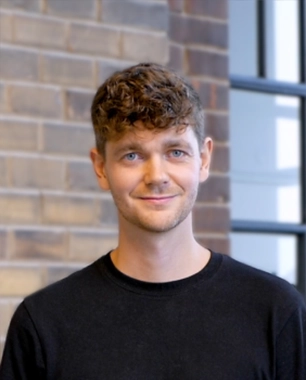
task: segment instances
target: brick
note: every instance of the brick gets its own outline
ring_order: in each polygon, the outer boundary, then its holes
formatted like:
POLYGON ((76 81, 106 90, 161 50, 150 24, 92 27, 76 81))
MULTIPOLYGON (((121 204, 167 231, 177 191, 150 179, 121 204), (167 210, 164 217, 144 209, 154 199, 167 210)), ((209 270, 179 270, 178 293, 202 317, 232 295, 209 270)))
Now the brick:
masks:
POLYGON ((4 13, 0 13, 0 41, 3 42, 11 42, 13 38, 12 25, 12 16, 9 14, 4 13))
POLYGON ((216 94, 217 100, 216 109, 223 110, 228 110, 229 106, 229 87, 227 86, 221 86, 215 85, 216 90, 216 94))
POLYGON ((169 30, 169 35, 172 41, 185 44, 199 44, 221 48, 226 49, 228 45, 228 32, 227 25, 225 24, 215 22, 206 20, 201 20, 196 18, 190 17, 183 17, 179 14, 172 13, 170 17, 169 30))
POLYGON ((203 206, 196 204, 193 210, 193 219, 194 229, 195 233, 206 233, 210 232, 217 233, 227 233, 229 230, 229 223, 230 219, 229 214, 229 210, 227 207, 223 207, 203 206))
POLYGON ((117 227, 117 210, 115 205, 112 199, 104 199, 99 202, 98 213, 100 224, 104 226, 108 226, 117 227))
POLYGON ((33 158, 18 156, 9 159, 11 184, 15 187, 33 188, 64 189, 65 187, 66 168, 65 162, 59 160, 55 160, 38 157, 33 158))
POLYGON ((18 80, 29 81, 38 80, 39 73, 38 72, 39 69, 38 64, 38 54, 33 52, 28 51, 23 49, 13 48, 8 48, 0 47, 0 78, 18 80))
POLYGON ((11 103, 12 111, 17 114, 23 115, 27 115, 37 117, 60 118, 62 117, 63 110, 62 97, 60 90, 52 88, 39 86, 41 87, 26 85, 12 85, 10 90, 11 98, 11 103))
POLYGON ((187 29, 187 17, 177 13, 170 13, 169 22, 169 37, 171 41, 184 44, 187 43, 188 30, 187 29))
MULTIPOLYGON (((2 259, 6 257, 8 244, 8 235, 7 231, 3 230, 0 230, 0 258, 2 258, 2 259)), ((0 314, 1 316, 1 312, 0 314)))
POLYGON ((89 87, 94 86, 94 68, 92 60, 73 57, 67 55, 57 54, 45 54, 42 58, 42 81, 50 83, 56 83, 64 85, 82 86, 89 87))
POLYGON ((197 200, 199 202, 218 203, 222 204, 223 203, 227 203, 229 200, 230 189, 230 185, 229 178, 224 176, 217 176, 211 175, 206 182, 200 185, 197 200))
POLYGON ((184 4, 185 0, 168 0, 169 7, 170 11, 175 12, 183 12, 184 10, 184 4))
POLYGON ((97 85, 99 86, 101 84, 115 72, 117 71, 121 71, 126 68, 134 64, 134 63, 126 61, 118 60, 100 60, 102 61, 98 61, 98 67, 97 65, 98 71, 98 81, 97 85))
POLYGON ((29 268, 12 268, 0 267, 0 296, 16 296, 23 297, 38 290, 44 285, 41 270, 29 268))
POLYGON ((228 45, 228 29, 227 24, 212 22, 214 21, 207 21, 196 19, 192 17, 187 17, 187 43, 203 44, 224 49, 227 49, 228 45))
POLYGON ((36 150, 38 147, 38 124, 33 122, 14 120, 9 120, 4 118, 0 118, 0 149, 23 150, 27 151, 32 150, 36 150))
POLYGON ((76 0, 78 1, 64 0, 48 0, 46 10, 48 14, 56 15, 73 19, 74 18, 83 18, 96 19, 97 17, 96 0, 88 0, 84 1, 76 0))
POLYGON ((215 144, 212 159, 211 171, 213 172, 217 172, 226 173, 229 171, 229 150, 228 146, 215 144))
POLYGON ((38 223, 40 220, 40 201, 39 196, 27 194, 26 195, 13 193, 1 193, 0 200, 0 223, 26 223, 24 224, 33 223, 38 223))
POLYGON ((219 85, 215 83, 208 83, 201 80, 197 78, 192 78, 191 83, 194 88, 198 93, 202 102, 202 104, 205 109, 220 110, 227 110, 229 107, 229 90, 228 86, 219 85))
POLYGON ((90 197, 55 195, 43 195, 43 222, 51 224, 78 225, 94 225, 96 221, 96 215, 94 198, 90 197))
POLYGON ((228 15, 227 8, 228 0, 204 0, 206 1, 198 0, 186 0, 185 3, 185 11, 190 14, 207 16, 208 17, 212 17, 220 19, 227 19, 228 15))
POLYGON ((228 116, 226 115, 210 114, 206 113, 205 120, 205 127, 206 135, 212 137, 214 141, 216 141, 225 142, 229 140, 229 125, 228 116))
POLYGON ((120 34, 120 30, 113 28, 105 26, 85 25, 76 23, 72 23, 70 28, 69 45, 69 49, 74 52, 79 52, 88 53, 101 56, 118 57, 120 56, 120 42, 121 38, 120 34))
POLYGON ((4 349, 5 341, 3 338, 0 338, 0 358, 2 358, 4 349))
POLYGON ((226 55, 220 54, 214 52, 210 52, 202 50, 187 48, 188 75, 204 75, 210 77, 220 78, 224 79, 228 79, 228 58, 226 55))
POLYGON ((88 92, 76 90, 67 90, 66 93, 67 115, 69 120, 82 121, 91 121, 90 111, 92 102, 94 96, 94 92, 88 92))
POLYGON ((88 156, 91 148, 95 145, 94 136, 92 128, 70 125, 65 125, 49 123, 45 123, 43 126, 43 148, 45 152, 62 154, 69 155, 77 155, 88 156))
POLYGON ((1 301, 0 304, 0 336, 2 337, 6 335, 9 325, 12 315, 12 309, 10 303, 7 301, 1 301))
MULTIPOLYGON (((4 84, 0 83, 0 112, 8 112, 8 103, 7 88, 4 84)), ((1 145, 1 140, 0 143, 1 145)))
POLYGON ((11 8, 15 8, 23 10, 39 12, 40 10, 40 6, 41 0, 1 0, 1 7, 6 8, 4 7, 11 8))
POLYGON ((217 252, 228 255, 230 254, 230 242, 228 238, 212 238, 206 237, 208 238, 199 238, 195 239, 199 242, 199 244, 215 252, 217 252))
POLYGON ((107 234, 91 232, 72 232, 70 238, 69 255, 72 259, 77 260, 88 262, 93 261, 97 259, 111 250, 115 249, 118 243, 117 235, 113 234, 107 234))
POLYGON ((14 313, 17 308, 19 305, 21 301, 22 300, 15 297, 15 299, 11 299, 10 301, 11 301, 12 312, 14 313))
POLYGON ((157 63, 164 64, 168 63, 168 40, 166 34, 149 33, 143 32, 139 33, 132 31, 123 31, 123 58, 125 59, 137 61, 142 62, 149 61, 153 61, 157 63))
POLYGON ((11 257, 15 259, 20 259, 24 260, 33 259, 37 259, 60 260, 65 258, 67 253, 67 240, 65 232, 48 230, 28 230, 24 229, 22 230, 17 230, 13 232, 12 254, 11 257))
POLYGON ((64 22, 55 20, 52 20, 40 17, 36 17, 25 15, 15 15, 14 18, 15 41, 19 43, 26 44, 33 46, 48 48, 53 48, 66 49, 66 26, 64 22))
MULTIPOLYGON (((0 186, 6 186, 7 184, 7 162, 5 157, 0 157, 0 186)), ((1 252, 1 247, 0 250, 1 252)))
POLYGON ((68 186, 69 190, 86 191, 99 191, 100 189, 96 178, 90 161, 86 162, 82 161, 72 161, 68 163, 68 171, 67 175, 68 181, 68 186))
POLYGON ((102 21, 115 24, 120 24, 146 28, 147 29, 164 30, 166 31, 168 27, 168 6, 166 2, 152 2, 128 0, 122 1, 104 0, 102 8, 102 21))
POLYGON ((216 107, 217 100, 216 96, 216 92, 212 90, 212 86, 213 84, 205 82, 202 81, 197 78, 192 78, 190 81, 193 87, 197 92, 204 108, 205 109, 215 109, 216 107))
POLYGON ((80 267, 70 267, 66 266, 62 267, 48 267, 47 270, 47 285, 54 283, 68 276, 76 271, 76 270, 81 269, 81 265, 80 267))
POLYGON ((185 52, 185 48, 182 46, 173 44, 169 44, 169 60, 168 67, 182 73, 184 72, 184 64, 185 52))

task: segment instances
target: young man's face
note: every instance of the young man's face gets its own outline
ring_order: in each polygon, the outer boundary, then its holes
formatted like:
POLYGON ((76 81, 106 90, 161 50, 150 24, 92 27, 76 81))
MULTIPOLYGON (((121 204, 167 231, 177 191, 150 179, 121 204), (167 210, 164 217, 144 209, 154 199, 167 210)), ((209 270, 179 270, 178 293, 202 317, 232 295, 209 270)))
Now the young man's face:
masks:
POLYGON ((136 132, 128 132, 118 141, 110 141, 106 143, 105 156, 101 157, 94 148, 91 155, 100 186, 105 190, 110 190, 119 212, 119 226, 126 224, 137 226, 145 230, 153 232, 166 232, 180 224, 190 213, 196 199, 199 182, 207 180, 212 146, 212 140, 207 138, 201 148, 193 131, 190 126, 182 133, 173 128, 157 133, 144 128, 143 123, 138 120, 136 132))

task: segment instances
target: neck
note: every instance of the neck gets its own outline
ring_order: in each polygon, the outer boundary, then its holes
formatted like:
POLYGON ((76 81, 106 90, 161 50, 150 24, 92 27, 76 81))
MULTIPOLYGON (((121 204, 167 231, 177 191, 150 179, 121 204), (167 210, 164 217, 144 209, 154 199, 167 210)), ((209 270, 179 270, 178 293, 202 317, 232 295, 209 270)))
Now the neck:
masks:
POLYGON ((169 231, 161 233, 150 232, 131 225, 121 220, 119 222, 119 243, 117 248, 111 254, 112 260, 117 269, 129 276, 143 281, 152 282, 165 282, 172 281, 188 277, 200 271, 207 263, 210 257, 210 252, 198 244, 193 236, 191 216, 190 214, 181 224, 169 231))

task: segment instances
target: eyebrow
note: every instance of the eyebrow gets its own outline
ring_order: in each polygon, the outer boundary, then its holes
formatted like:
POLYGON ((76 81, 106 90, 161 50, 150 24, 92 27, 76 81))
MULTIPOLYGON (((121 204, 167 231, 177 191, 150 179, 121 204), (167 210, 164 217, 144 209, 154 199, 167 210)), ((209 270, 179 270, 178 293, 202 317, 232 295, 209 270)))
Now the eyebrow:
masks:
POLYGON ((183 148, 189 151, 192 151, 192 147, 190 143, 189 142, 175 139, 171 140, 169 140, 165 142, 164 147, 167 148, 174 148, 178 147, 179 148, 183 148))
MULTIPOLYGON (((173 138, 175 139, 170 139, 166 141, 162 144, 162 148, 164 149, 168 149, 175 148, 187 150, 187 151, 192 153, 193 149, 190 143, 186 141, 173 138)), ((115 150, 115 155, 118 156, 127 152, 132 151, 144 151, 144 145, 138 142, 132 142, 132 141, 122 145, 122 146, 115 150)))
POLYGON ((124 153, 128 151, 137 151, 142 150, 142 145, 140 143, 134 142, 130 142, 128 143, 127 143, 117 149, 115 149, 115 155, 119 155, 124 153))

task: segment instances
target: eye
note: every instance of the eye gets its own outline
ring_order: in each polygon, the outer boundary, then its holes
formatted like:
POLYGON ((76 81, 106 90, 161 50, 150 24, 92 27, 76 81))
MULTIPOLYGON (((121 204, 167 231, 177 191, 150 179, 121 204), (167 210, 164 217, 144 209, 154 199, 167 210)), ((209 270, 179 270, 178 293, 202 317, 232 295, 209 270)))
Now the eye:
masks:
POLYGON ((179 158, 184 156, 185 154, 183 151, 179 150, 173 150, 169 153, 175 158, 179 158))
POLYGON ((125 159, 129 161, 133 161, 137 159, 138 157, 137 153, 131 152, 127 154, 124 156, 125 159))

